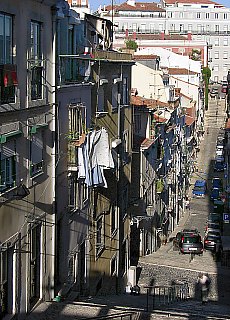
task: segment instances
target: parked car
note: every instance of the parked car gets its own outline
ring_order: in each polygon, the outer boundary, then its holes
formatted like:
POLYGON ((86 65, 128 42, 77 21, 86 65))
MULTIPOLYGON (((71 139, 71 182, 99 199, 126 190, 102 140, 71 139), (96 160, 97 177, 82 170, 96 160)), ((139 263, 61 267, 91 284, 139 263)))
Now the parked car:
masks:
POLYGON ((222 229, 222 227, 220 223, 214 222, 216 223, 212 222, 208 222, 206 226, 205 234, 206 232, 206 234, 211 231, 215 231, 221 233, 222 229))
POLYGON ((216 161, 224 162, 225 158, 224 160, 224 155, 220 156, 218 156, 216 155, 215 161, 216 161))
POLYGON ((190 253, 199 254, 203 254, 203 243, 200 234, 194 233, 184 233, 181 238, 181 241, 179 246, 180 248, 180 252, 184 254, 190 253))
POLYGON ((210 195, 210 200, 214 201, 215 200, 219 200, 221 198, 220 195, 220 190, 215 188, 216 189, 212 189, 210 195))
POLYGON ((215 161, 214 166, 214 171, 220 172, 225 170, 226 166, 226 164, 222 161, 215 161))
POLYGON ((212 184, 212 189, 217 189, 221 191, 223 190, 223 184, 221 179, 217 177, 215 177, 214 179, 213 177, 212 184))
POLYGON ((204 197, 207 191, 207 184, 205 180, 196 180, 195 184, 194 185, 194 189, 193 187, 192 193, 193 197, 204 197))
POLYGON ((221 148, 217 147, 216 150, 216 156, 224 156, 224 152, 223 148, 221 148))
POLYGON ((207 233, 204 238, 204 249, 207 250, 213 251, 215 252, 220 250, 222 246, 221 236, 217 235, 212 235, 214 234, 207 233), (217 247, 218 245, 218 249, 217 247))
POLYGON ((218 213, 212 212, 214 213, 210 213, 208 216, 207 222, 212 223, 221 223, 222 221, 222 215, 218 213))
POLYGON ((177 251, 180 250, 181 241, 183 236, 186 234, 191 234, 191 235, 195 234, 199 234, 198 230, 196 229, 184 229, 182 230, 176 234, 176 236, 173 240, 173 251, 177 251))

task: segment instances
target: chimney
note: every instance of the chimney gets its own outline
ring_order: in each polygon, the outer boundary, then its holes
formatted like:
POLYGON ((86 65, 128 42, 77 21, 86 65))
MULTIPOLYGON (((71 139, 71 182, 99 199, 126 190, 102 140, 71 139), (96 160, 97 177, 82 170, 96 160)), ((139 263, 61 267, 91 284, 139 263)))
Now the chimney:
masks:
POLYGON ((164 31, 161 31, 160 38, 160 40, 165 40, 165 35, 164 31))
POLYGON ((187 36, 189 41, 193 40, 192 39, 192 33, 190 32, 188 32, 188 36, 187 36))

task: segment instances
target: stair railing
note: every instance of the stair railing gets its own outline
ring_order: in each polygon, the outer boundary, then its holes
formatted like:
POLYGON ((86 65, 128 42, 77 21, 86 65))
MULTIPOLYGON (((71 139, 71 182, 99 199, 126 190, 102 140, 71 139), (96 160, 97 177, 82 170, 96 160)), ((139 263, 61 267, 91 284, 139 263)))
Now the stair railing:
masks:
POLYGON ((187 282, 182 282, 184 283, 177 283, 170 286, 149 286, 143 287, 148 290, 147 291, 147 297, 146 306, 147 312, 154 309, 157 306, 164 305, 168 305, 171 303, 180 301, 187 300, 189 296, 189 287, 187 282))

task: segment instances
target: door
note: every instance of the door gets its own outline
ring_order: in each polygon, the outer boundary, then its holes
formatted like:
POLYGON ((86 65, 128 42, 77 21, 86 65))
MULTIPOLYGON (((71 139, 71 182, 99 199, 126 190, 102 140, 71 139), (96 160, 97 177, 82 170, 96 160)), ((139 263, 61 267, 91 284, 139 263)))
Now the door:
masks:
POLYGON ((40 251, 41 247, 40 243, 41 239, 41 226, 39 225, 31 229, 29 234, 30 240, 30 292, 30 307, 32 308, 38 300, 40 297, 40 251))

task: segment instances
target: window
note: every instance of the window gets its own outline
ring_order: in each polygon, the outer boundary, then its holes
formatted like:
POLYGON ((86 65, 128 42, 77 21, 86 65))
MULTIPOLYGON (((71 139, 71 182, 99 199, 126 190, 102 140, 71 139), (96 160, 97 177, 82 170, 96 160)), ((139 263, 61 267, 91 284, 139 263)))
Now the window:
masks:
POLYGON ((14 141, 10 142, 12 143, 3 144, 1 145, 0 152, 0 173, 1 171, 0 180, 0 191, 2 192, 15 186, 16 184, 16 161, 15 148, 14 141))
POLYGON ((0 64, 12 64, 12 17, 9 15, 4 14, 0 14, 0 64))
POLYGON ((154 32, 155 28, 155 25, 154 24, 150 24, 150 32, 154 32))
POLYGON ((170 29, 171 31, 175 31, 175 24, 170 24, 170 29))
POLYGON ((111 270, 110 275, 112 276, 116 275, 117 271, 117 258, 115 255, 111 260, 111 270))
POLYGON ((228 14, 226 13, 223 14, 223 19, 228 19, 228 14))
POLYGON ((219 38, 215 38, 215 46, 219 46, 219 38))
POLYGON ((214 65, 214 67, 213 67, 215 72, 218 72, 219 70, 219 65, 214 65))
POLYGON ((116 109, 121 102, 120 85, 121 79, 118 77, 113 77, 112 94, 112 109, 116 109))
POLYGON ((228 51, 224 51, 223 54, 223 59, 228 59, 228 51))
POLYGON ((122 100, 123 105, 128 105, 129 101, 129 96, 128 83, 128 79, 127 77, 123 77, 123 89, 122 98, 123 102, 122 100))
POLYGON ((30 57, 31 85, 31 100, 35 100, 43 98, 42 97, 42 78, 43 72, 41 58, 42 60, 41 49, 41 24, 37 22, 31 22, 30 44, 30 57))
POLYGON ((179 31, 182 32, 184 31, 184 26, 185 25, 181 24, 179 26, 179 31))
POLYGON ((219 51, 215 51, 214 53, 214 57, 215 59, 219 59, 219 51))
POLYGON ((219 25, 215 25, 215 32, 217 32, 218 34, 219 30, 219 25))
POLYGON ((224 46, 228 46, 228 38, 224 38, 223 43, 224 46))
POLYGON ((140 30, 143 31, 147 30, 146 29, 146 24, 141 24, 140 26, 140 30))
POLYGON ((13 46, 12 41, 13 36, 12 33, 12 16, 4 14, 0 14, 0 101, 1 104, 10 103, 15 103, 15 86, 17 83, 16 66, 13 65, 13 59, 12 50, 13 46))
POLYGON ((96 222, 96 254, 99 255, 101 251, 104 247, 104 232, 103 217, 100 217, 96 222))
POLYGON ((206 19, 209 19, 210 16, 209 13, 206 13, 206 19))
POLYGON ((223 30, 226 34, 228 31, 228 25, 224 25, 223 30))
POLYGON ((184 18, 184 13, 182 12, 179 13, 179 18, 182 18, 180 19, 184 18))
POLYGON ((40 131, 33 135, 32 136, 30 142, 30 176, 33 177, 34 177, 42 173, 43 173, 43 139, 42 132, 40 131))
POLYGON ((168 12, 168 18, 172 18, 173 17, 173 13, 172 12, 168 12))
POLYGON ((40 297, 40 261, 41 247, 40 243, 41 237, 41 225, 37 225, 37 226, 32 228, 30 231, 29 235, 30 251, 30 300, 31 306, 35 304, 38 300, 40 297))
POLYGON ((104 87, 102 86, 100 86, 98 90, 98 106, 97 110, 98 112, 102 112, 104 111, 105 103, 104 91, 104 87))
POLYGON ((223 71, 226 72, 228 71, 228 65, 223 65, 223 71))
POLYGON ((127 130, 126 129, 123 133, 123 159, 124 163, 127 163, 128 161, 129 144, 129 131, 127 130))
POLYGON ((118 213, 117 203, 113 203, 111 207, 111 232, 112 236, 117 229, 118 217, 117 215, 118 213))
POLYGON ((192 24, 188 24, 188 31, 192 31, 193 27, 193 25, 192 24))
POLYGON ((215 13, 215 19, 219 19, 219 14, 217 13, 215 13))
POLYGON ((122 214, 123 218, 127 215, 128 203, 128 186, 125 186, 122 194, 122 211, 123 209, 122 214))
POLYGON ((201 18, 201 14, 198 12, 196 16, 197 19, 200 19, 201 18))

